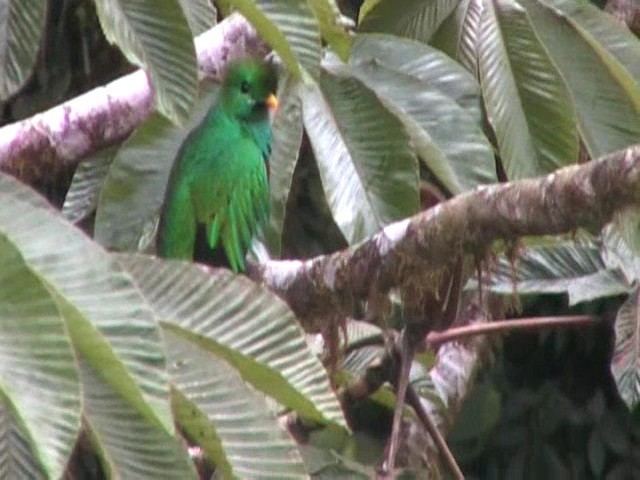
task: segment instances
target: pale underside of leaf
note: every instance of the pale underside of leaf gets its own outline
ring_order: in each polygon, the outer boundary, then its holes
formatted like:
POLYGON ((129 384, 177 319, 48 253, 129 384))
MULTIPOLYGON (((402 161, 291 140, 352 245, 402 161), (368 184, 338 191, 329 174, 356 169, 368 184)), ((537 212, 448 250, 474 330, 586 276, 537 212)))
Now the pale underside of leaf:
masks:
MULTIPOLYGON (((35 452, 45 471, 53 478, 59 477, 64 471, 80 428, 80 384, 72 347, 65 330, 64 321, 53 298, 49 294, 46 287, 32 271, 16 247, 3 233, 0 226, 0 302, 0 386, 2 394, 13 407, 13 413, 28 432, 29 450, 35 452)), ((19 438, 12 435, 0 447, 10 457, 9 449, 20 448, 19 438)), ((38 460, 31 458, 25 466, 38 464, 38 460)), ((8 431, 17 433, 13 427, 8 431)), ((6 418, 11 423, 16 421, 6 418)))
POLYGON ((163 0, 160 4, 154 0, 132 0, 124 2, 117 0, 96 0, 96 8, 103 31, 110 42, 117 44, 128 59, 148 71, 155 91, 155 97, 159 110, 175 123, 182 123, 187 119, 195 102, 197 90, 197 66, 195 49, 190 28, 178 0, 163 0))
POLYGON ((502 160, 509 179, 525 178, 544 174, 576 161, 578 152, 577 131, 570 97, 562 79, 534 31, 525 10, 512 0, 495 0, 486 3, 482 19, 479 48, 479 70, 488 118, 496 134, 502 160))
POLYGON ((520 4, 526 7, 530 19, 539 37, 544 43, 555 64, 570 88, 575 106, 580 134, 589 154, 594 158, 625 148, 636 143, 640 137, 640 85, 614 56, 610 53, 584 28, 578 22, 560 13, 539 0, 520 0, 520 4))
POLYGON ((318 76, 321 53, 320 33, 317 21, 311 9, 306 2, 292 2, 285 0, 228 0, 230 4, 249 20, 260 35, 278 54, 293 75, 298 78, 302 77, 303 68, 313 77, 318 76))
POLYGON ((636 287, 618 312, 615 325, 615 334, 616 340, 613 357, 611 363, 611 369, 617 385, 618 391, 630 410, 634 410, 640 402, 640 310, 639 306, 640 288, 636 287))
POLYGON ((417 161, 412 151, 408 136, 402 124, 381 102, 373 92, 353 77, 327 73, 322 76, 321 89, 311 85, 305 89, 303 97, 303 119, 314 151, 327 201, 336 223, 349 243, 356 243, 373 234, 389 223, 416 213, 418 206, 417 186, 418 180, 417 161))
POLYGON ((40 46, 47 10, 47 2, 40 0, 5 0, 0 3, 0 103, 15 93, 19 88, 23 86, 33 69, 37 57, 37 53, 40 46))
POLYGON ((115 391, 85 359, 81 358, 79 362, 83 385, 85 415, 88 424, 110 477, 115 478, 193 479, 197 477, 182 441, 143 416, 115 391))
POLYGON ((346 426, 337 398, 330 386, 326 370, 308 348, 304 340, 304 335, 288 306, 272 293, 258 286, 244 277, 234 275, 221 268, 208 273, 195 265, 183 262, 165 261, 139 255, 119 255, 119 259, 136 280, 138 286, 164 325, 187 336, 233 365, 246 380, 284 405, 300 411, 303 415, 325 422, 330 421, 346 426))
POLYGON ((29 437, 24 430, 23 424, 15 416, 10 406, 6 402, 6 398, 0 398, 0 478, 27 478, 37 480, 43 480, 48 478, 43 471, 40 463, 30 447, 31 441, 29 437))
POLYGON ((17 247, 32 271, 43 281, 63 312, 75 349, 79 349, 106 373, 115 388, 120 390, 145 415, 172 431, 167 378, 159 330, 152 312, 140 296, 131 279, 108 254, 60 216, 52 211, 33 207, 6 194, 0 194, 3 203, 7 208, 0 209, 0 232, 17 247))
POLYGON ((202 33, 216 25, 217 20, 216 15, 216 10, 213 4, 210 0, 179 0, 180 4, 182 8, 194 37, 202 33))
POLYGON ((244 478, 305 478, 304 465, 294 442, 281 428, 262 395, 246 385, 241 377, 232 366, 170 330, 165 330, 164 335, 171 367, 170 372, 173 384, 183 398, 177 403, 184 406, 177 411, 177 419, 181 426, 213 459, 216 465, 229 467, 222 470, 225 477, 244 478), (203 420, 211 422, 210 429, 198 424, 203 420), (205 418, 191 412, 196 407, 205 418), (191 410, 185 405, 188 400, 191 410))
POLYGON ((300 93, 301 84, 292 77, 288 75, 284 80, 284 85, 279 95, 282 99, 272 126, 273 144, 272 152, 269 158, 269 174, 271 206, 270 222, 265 232, 271 254, 278 256, 281 250, 281 239, 285 219, 287 203, 292 185, 293 175, 298 158, 303 133, 302 108, 300 93))
POLYGON ((431 1, 417 0, 405 0, 400 8, 396 0, 381 0, 369 10, 359 24, 359 30, 363 32, 383 32, 427 42, 429 41, 440 25, 451 13, 458 4, 458 0, 435 0, 431 1))

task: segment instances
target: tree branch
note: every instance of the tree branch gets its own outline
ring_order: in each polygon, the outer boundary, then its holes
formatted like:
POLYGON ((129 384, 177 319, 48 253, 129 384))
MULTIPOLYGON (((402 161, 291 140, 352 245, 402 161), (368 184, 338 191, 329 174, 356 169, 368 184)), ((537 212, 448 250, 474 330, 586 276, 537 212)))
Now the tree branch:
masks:
POLYGON ((513 242, 522 235, 555 235, 570 232, 580 227, 599 229, 611 219, 613 214, 640 203, 640 144, 627 149, 586 164, 567 167, 543 178, 519 181, 480 188, 452 199, 407 219, 390 225, 363 243, 343 251, 303 261, 272 261, 251 267, 250 275, 284 298, 309 330, 317 330, 327 316, 335 317, 336 312, 348 315, 355 301, 365 301, 371 294, 371 286, 375 284, 381 293, 425 279, 425 274, 437 275, 454 265, 457 257, 484 258, 495 241, 513 242))
MULTIPOLYGON (((82 158, 123 140, 153 112, 153 93, 147 76, 144 71, 138 70, 101 87, 97 88, 44 112, 24 120, 0 128, 0 169, 18 176, 30 184, 64 166, 77 164, 82 158)), ((197 37, 195 41, 200 70, 207 76, 218 77, 229 59, 252 53, 266 53, 266 49, 249 23, 240 15, 232 15, 210 30, 197 37)))

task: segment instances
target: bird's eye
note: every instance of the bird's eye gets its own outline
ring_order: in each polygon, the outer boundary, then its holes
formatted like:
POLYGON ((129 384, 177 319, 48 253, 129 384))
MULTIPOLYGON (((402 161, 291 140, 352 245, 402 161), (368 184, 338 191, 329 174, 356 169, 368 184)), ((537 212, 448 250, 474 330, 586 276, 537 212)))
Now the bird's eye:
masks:
POLYGON ((246 94, 247 93, 249 92, 250 88, 250 87, 249 83, 245 80, 243 80, 240 85, 241 92, 246 94))

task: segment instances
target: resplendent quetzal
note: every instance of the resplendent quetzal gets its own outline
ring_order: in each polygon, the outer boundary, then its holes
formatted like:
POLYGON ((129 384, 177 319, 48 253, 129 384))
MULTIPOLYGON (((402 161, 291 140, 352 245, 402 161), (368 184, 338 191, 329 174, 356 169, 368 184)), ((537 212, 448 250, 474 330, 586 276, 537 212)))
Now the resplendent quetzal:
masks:
POLYGON ((278 106, 275 94, 277 79, 273 66, 258 59, 246 58, 230 65, 225 76, 216 102, 201 122, 188 136, 180 148, 171 172, 161 212, 157 242, 158 255, 169 258, 202 260, 207 258, 217 264, 227 264, 235 271, 244 271, 244 259, 253 237, 267 218, 269 209, 269 195, 266 160, 270 152, 271 133, 270 114, 278 106))

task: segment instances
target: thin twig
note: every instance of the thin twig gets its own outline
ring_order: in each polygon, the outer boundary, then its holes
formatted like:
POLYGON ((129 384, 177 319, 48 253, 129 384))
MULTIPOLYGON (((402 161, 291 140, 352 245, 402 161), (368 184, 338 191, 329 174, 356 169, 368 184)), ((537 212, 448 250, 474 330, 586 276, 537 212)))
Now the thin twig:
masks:
POLYGON ((395 459, 398 448, 401 425, 401 420, 405 403, 405 396, 408 388, 410 371, 414 356, 415 350, 405 330, 402 335, 402 340, 400 354, 401 359, 399 373, 392 381, 396 389, 396 402, 392 426, 391 436, 389 440, 385 457, 381 468, 382 476, 378 478, 387 478, 392 475, 395 467, 395 459))
POLYGON ((445 440, 438 429, 432 421, 425 409, 418 395, 412 385, 408 385, 406 396, 407 402, 414 410, 419 419, 433 440, 445 462, 448 466, 456 479, 464 479, 464 476, 445 440))
POLYGON ((597 319, 587 315, 576 315, 572 316, 541 317, 514 319, 484 323, 473 324, 461 327, 453 328, 440 332, 431 331, 427 336, 427 344, 432 347, 436 347, 444 343, 462 339, 479 335, 496 334, 507 334, 517 330, 535 330, 553 327, 558 327, 575 326, 594 323, 597 319))

